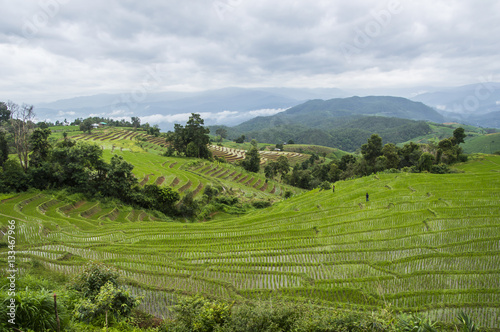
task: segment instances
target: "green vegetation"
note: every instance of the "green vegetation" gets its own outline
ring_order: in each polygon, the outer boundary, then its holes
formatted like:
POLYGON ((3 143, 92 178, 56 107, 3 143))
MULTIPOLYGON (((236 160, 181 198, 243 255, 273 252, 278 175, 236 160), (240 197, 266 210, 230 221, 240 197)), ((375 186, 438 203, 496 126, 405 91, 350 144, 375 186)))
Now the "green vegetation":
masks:
MULTIPOLYGON (((287 172, 293 152, 277 153, 258 174, 226 162, 168 155, 165 138, 125 129, 97 128, 90 134, 72 131, 56 142, 40 127, 31 142, 26 172, 13 155, 4 163, 0 176, 5 194, 0 195, 0 261, 7 265, 10 256, 6 233, 14 222, 16 234, 16 267, 20 268, 18 302, 29 308, 21 329, 53 330, 56 323, 48 308, 53 304, 50 292, 57 290, 60 307, 60 324, 69 330, 89 330, 107 325, 116 330, 133 330, 144 317, 133 309, 141 298, 138 310, 167 319, 157 330, 242 331, 246 329, 312 331, 344 330, 348 331, 471 330, 498 327, 499 303, 499 218, 500 156, 476 155, 461 164, 460 144, 467 132, 453 128, 450 135, 430 145, 408 144, 400 148, 393 144, 383 144, 379 135, 372 135, 361 148, 362 157, 347 154, 332 162, 316 154, 308 155, 287 172), (98 262, 103 269, 86 266, 87 262, 98 262), (454 162, 453 173, 441 162, 454 162), (319 187, 307 192, 284 182, 306 188, 319 187), (329 184, 335 179, 334 193, 329 184)), ((2 301, 10 301, 5 288, 1 288, 2 301)), ((7 125, 9 148, 14 149, 7 125)), ((4 274, 0 285, 9 282, 4 274)))
POLYGON ((370 310, 390 305, 393 310, 426 313, 433 319, 451 322, 460 311, 468 312, 480 326, 495 327, 498 303, 497 281, 500 273, 498 269, 498 198, 500 157, 486 156, 455 167, 466 173, 438 175, 426 173, 382 173, 349 181, 336 182, 335 192, 314 190, 291 198, 250 214, 223 218, 204 223, 190 224, 105 219, 97 222, 92 219, 93 203, 77 213, 79 204, 67 209, 50 195, 37 193, 25 193, 2 202, 2 213, 22 225, 24 230, 18 236, 19 250, 28 260, 35 258, 48 268, 69 274, 81 272, 81 260, 60 260, 69 253, 84 260, 100 260, 116 267, 134 287, 134 294, 144 294, 142 309, 167 316, 176 298, 174 294, 200 293, 223 300, 283 299, 300 303, 311 301, 322 307, 370 310), (370 192, 370 203, 363 200, 366 192, 370 192))
POLYGON ((465 153, 483 153, 492 154, 500 151, 500 133, 495 133, 479 136, 474 137, 465 141, 463 148, 465 153))

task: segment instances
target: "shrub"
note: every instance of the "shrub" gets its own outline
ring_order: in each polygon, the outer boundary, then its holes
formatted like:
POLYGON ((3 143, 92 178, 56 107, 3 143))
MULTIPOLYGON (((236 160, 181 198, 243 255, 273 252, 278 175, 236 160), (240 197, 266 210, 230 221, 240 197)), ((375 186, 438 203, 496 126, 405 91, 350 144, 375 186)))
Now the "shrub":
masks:
POLYGON ((113 286, 117 286, 117 280, 119 275, 116 269, 105 265, 103 263, 99 263, 89 262, 85 267, 83 272, 79 275, 78 275, 73 283, 72 288, 80 292, 83 297, 92 299, 95 298, 100 291, 101 287, 110 282, 113 286))
POLYGON ((266 208, 271 206, 272 204, 271 202, 267 201, 254 201, 253 203, 252 201, 252 206, 258 209, 266 208))
POLYGON ((324 181, 320 184, 319 188, 323 190, 329 190, 331 189, 331 185, 328 181, 324 181))

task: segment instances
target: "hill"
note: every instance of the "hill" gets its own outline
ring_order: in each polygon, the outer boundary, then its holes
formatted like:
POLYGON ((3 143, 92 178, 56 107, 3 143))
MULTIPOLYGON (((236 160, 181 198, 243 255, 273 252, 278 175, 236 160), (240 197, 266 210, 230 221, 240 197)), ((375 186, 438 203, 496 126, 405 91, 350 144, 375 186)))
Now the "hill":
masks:
MULTIPOLYGON (((167 149, 164 138, 147 135, 139 131, 135 131, 125 128, 100 128, 89 135, 78 131, 69 132, 69 137, 77 141, 84 141, 96 144, 103 149, 104 158, 109 161, 113 155, 121 156, 126 161, 134 165, 133 173, 139 181, 141 186, 148 184, 156 184, 162 186, 168 186, 178 191, 182 195, 189 191, 193 191, 195 199, 203 194, 203 190, 207 185, 218 186, 232 190, 233 195, 244 201, 250 201, 256 199, 276 200, 288 190, 294 193, 298 193, 302 190, 287 185, 266 179, 263 175, 247 172, 230 164, 213 164, 190 158, 166 157, 162 155, 167 149)), ((297 154, 283 154, 292 161, 297 158, 297 154)), ((56 136, 60 135, 60 131, 67 130, 63 127, 54 132, 56 136)))
POLYGON ((498 102, 500 99, 500 83, 492 82, 480 83, 445 89, 421 94, 411 98, 412 100, 422 102, 434 108, 444 116, 447 121, 456 121, 477 126, 500 128, 500 105, 498 102))
MULTIPOLYGON (((274 115, 257 117, 234 127, 226 128, 229 137, 234 139, 244 134, 247 139, 255 139, 260 142, 279 143, 286 142, 290 139, 297 143, 319 145, 338 148, 347 151, 354 151, 374 133, 381 135, 386 143, 399 143, 409 140, 414 137, 428 134, 431 130, 424 120, 440 122, 444 119, 437 112, 421 103, 416 103, 404 98, 394 97, 372 97, 363 97, 339 98, 328 100, 312 100, 274 115)), ((215 133, 218 127, 212 125, 211 132, 215 133)))
MULTIPOLYGON (((376 133, 383 137, 385 143, 398 143, 406 141, 418 136, 430 134, 432 130, 427 122, 396 118, 391 118, 376 116, 353 116, 325 119, 309 126, 305 123, 285 123, 280 116, 265 118, 256 118, 256 127, 272 124, 273 127, 244 131, 239 129, 253 126, 247 122, 242 125, 226 129, 230 138, 237 138, 244 134, 247 140, 255 139, 260 142, 282 143, 292 140, 296 143, 330 147, 352 152, 365 143, 372 134, 376 133)), ((211 132, 215 132, 219 127, 210 127, 211 132)))
POLYGON ((464 152, 469 153, 494 153, 500 151, 500 133, 495 133, 474 137, 468 140, 466 140, 463 146, 464 152))
MULTIPOLYGON (((403 173, 382 174, 336 183, 336 192, 312 190, 275 204, 269 208, 238 216, 226 216, 202 223, 163 222, 143 211, 108 206, 100 202, 68 202, 64 196, 46 192, 30 192, 2 197, 0 208, 4 217, 0 227, 5 227, 7 220, 15 220, 18 256, 25 262, 35 258, 48 269, 69 274, 80 273, 84 261, 99 260, 118 268, 132 286, 132 293, 145 296, 141 308, 159 316, 169 316, 169 307, 177 303, 177 295, 199 293, 218 298, 237 301, 282 298, 293 301, 318 303, 323 306, 369 310, 389 306, 394 310, 426 312, 434 319, 451 321, 461 309, 471 314, 479 326, 498 327, 500 301, 498 286, 500 271, 498 242, 500 238, 499 215, 500 157, 486 156, 456 167, 465 173, 440 175, 403 173), (370 193, 370 202, 365 201, 365 192, 370 193)), ((149 157, 152 153, 123 151, 125 157, 136 155, 134 162, 143 162, 139 172, 157 173, 156 169, 167 168, 177 160, 164 164, 149 157)), ((198 173, 209 178, 208 171, 218 165, 198 165, 198 173)), ((1 259, 6 260, 7 247, 0 250, 1 259)))
POLYGON ((337 127, 348 121, 353 117, 366 116, 366 115, 375 116, 394 117, 415 120, 424 120, 436 122, 442 122, 443 117, 433 109, 421 103, 398 97, 374 96, 364 97, 338 98, 327 100, 311 100, 299 105, 293 107, 276 115, 267 117, 260 117, 244 122, 234 128, 240 131, 246 131, 257 130, 274 127, 282 125, 301 124, 308 127, 319 128, 324 124, 330 126, 334 125, 337 127))
POLYGON ((140 98, 131 94, 105 94, 79 97, 35 105, 37 118, 43 120, 47 119, 53 122, 57 120, 61 122, 66 118, 86 117, 93 116, 109 117, 140 116, 143 122, 149 122, 153 124, 159 124, 164 131, 172 129, 175 122, 191 113, 203 113, 207 124, 214 124, 235 125, 259 115, 274 114, 285 109, 299 104, 309 99, 318 98, 330 98, 336 96, 344 95, 343 91, 333 88, 315 89, 293 88, 225 88, 222 89, 192 92, 162 92, 141 94, 140 98))

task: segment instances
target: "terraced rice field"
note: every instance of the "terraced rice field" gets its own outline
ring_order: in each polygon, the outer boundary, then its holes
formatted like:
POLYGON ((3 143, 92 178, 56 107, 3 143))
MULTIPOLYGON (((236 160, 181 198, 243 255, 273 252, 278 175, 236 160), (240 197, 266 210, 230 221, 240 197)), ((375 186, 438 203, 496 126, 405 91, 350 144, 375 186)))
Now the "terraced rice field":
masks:
MULTIPOLYGON (((383 174, 337 183, 335 192, 314 190, 277 203, 271 207, 243 216, 190 224, 160 221, 143 211, 112 209, 90 202, 77 202, 69 205, 45 193, 27 193, 4 199, 0 205, 2 226, 13 218, 18 224, 18 256, 26 260, 36 257, 48 268, 70 274, 81 270, 83 260, 100 260, 117 267, 127 279, 134 282, 134 292, 145 295, 143 309, 164 317, 179 293, 200 293, 228 300, 282 298, 292 301, 312 301, 322 306, 372 309, 390 305, 395 310, 426 312, 435 319, 450 321, 462 310, 472 315, 478 324, 487 327, 500 327, 500 157, 488 156, 460 166, 464 173, 440 175, 399 173, 383 174), (367 192, 371 195, 369 203, 364 199, 367 192)), ((198 165, 197 172, 205 177, 242 179, 246 184, 249 180, 217 165, 198 165)), ((248 185, 260 186, 252 180, 248 185)))
MULTIPOLYGON (((261 164, 264 164, 269 161, 276 161, 280 156, 284 156, 288 159, 290 164, 294 165, 302 162, 308 159, 310 157, 307 155, 295 152, 273 151, 259 151, 261 159, 261 164)), ((221 157, 227 161, 231 163, 245 159, 246 151, 238 149, 215 145, 211 145, 209 148, 214 156, 221 157)))

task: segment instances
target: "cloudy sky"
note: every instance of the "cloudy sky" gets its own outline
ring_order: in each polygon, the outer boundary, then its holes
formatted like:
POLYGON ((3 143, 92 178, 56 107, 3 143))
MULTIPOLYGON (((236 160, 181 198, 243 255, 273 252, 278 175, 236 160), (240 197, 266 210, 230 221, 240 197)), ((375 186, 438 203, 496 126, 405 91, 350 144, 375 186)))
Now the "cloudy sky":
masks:
POLYGON ((434 0, 347 1, 333 0, 143 0, 26 0, 20 1, 0 0, 2 12, 0 23, 0 100, 34 103, 70 97, 103 93, 178 91, 194 91, 233 86, 244 87, 326 87, 351 88, 429 86, 455 86, 490 81, 500 81, 500 2, 495 0, 468 1, 434 0))

